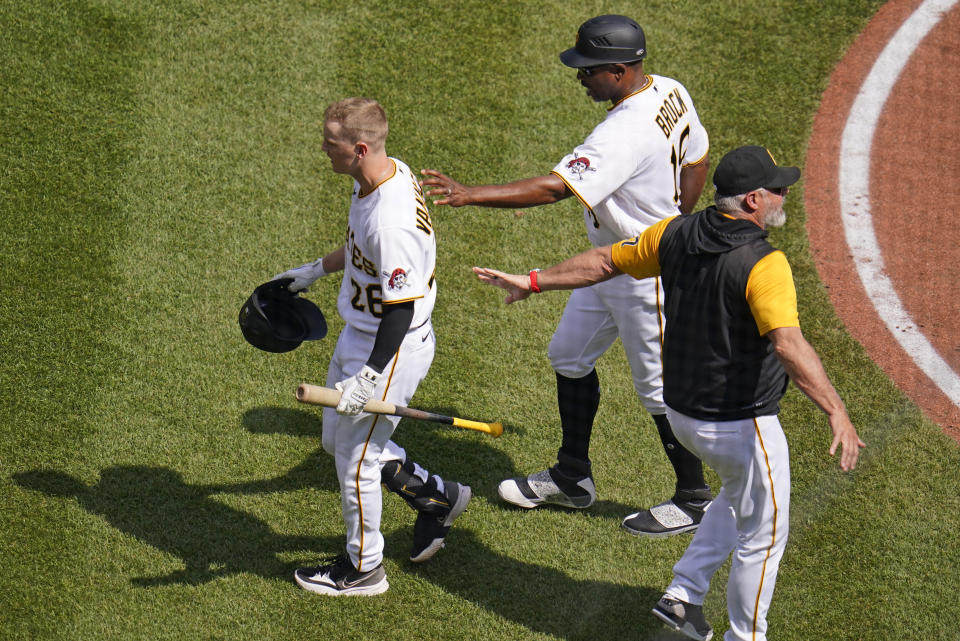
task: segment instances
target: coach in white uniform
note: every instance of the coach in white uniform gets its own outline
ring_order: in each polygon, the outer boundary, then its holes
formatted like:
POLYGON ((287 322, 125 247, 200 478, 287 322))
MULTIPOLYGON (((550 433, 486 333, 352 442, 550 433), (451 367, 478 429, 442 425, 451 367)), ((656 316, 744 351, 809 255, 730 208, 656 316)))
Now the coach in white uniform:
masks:
POLYGON ((337 310, 345 322, 327 372, 327 384, 343 391, 339 406, 323 410, 323 448, 334 456, 347 532, 346 553, 318 566, 297 569, 294 579, 305 589, 325 595, 373 595, 389 588, 382 565, 383 539, 380 530, 382 505, 381 482, 401 496, 417 511, 411 561, 425 562, 440 549, 454 519, 462 513, 471 497, 470 487, 435 476, 406 458, 404 450, 390 439, 400 417, 364 413, 362 409, 371 397, 406 406, 432 363, 436 343, 430 319, 436 297, 435 266, 437 241, 419 183, 405 163, 386 155, 387 119, 378 102, 363 98, 348 98, 331 105, 325 112, 323 150, 330 159, 333 171, 353 176, 354 183, 345 244, 324 257, 274 277, 294 279, 288 288, 300 292, 326 273, 344 270, 337 310))
MULTIPOLYGON (((790 466, 786 439, 778 419, 779 403, 790 379, 827 414, 833 434, 830 455, 841 449, 841 468, 854 469, 862 443, 814 350, 801 334, 793 277, 785 255, 768 244, 766 227, 785 224, 783 203, 789 187, 799 179, 799 168, 777 166, 768 150, 748 145, 723 156, 714 175, 715 205, 691 215, 673 217, 656 224, 637 237, 585 252, 539 274, 539 290, 581 288, 625 273, 640 280, 661 276, 667 296, 664 350, 664 393, 670 419, 679 439, 717 472, 723 485, 682 558, 674 566, 674 579, 654 609, 655 616, 697 641, 709 641, 714 634, 701 609, 713 575, 733 553, 726 593, 730 627, 724 641, 764 641, 767 637, 766 617, 789 530, 790 466)), ((533 290, 530 277, 474 268, 481 280, 511 291, 507 303, 526 298, 533 290)))
MULTIPOLYGON (((434 204, 455 206, 526 207, 550 203, 574 196, 582 202, 587 235, 592 245, 601 246, 639 234, 662 219, 693 210, 704 186, 708 169, 708 137, 686 89, 674 79, 644 73, 645 37, 638 23, 622 15, 603 15, 585 22, 578 31, 576 46, 560 54, 563 64, 578 69, 577 77, 593 101, 612 101, 606 119, 547 175, 502 185, 464 186, 435 170, 424 170, 427 195, 439 197, 434 204)), ((556 373, 559 410, 563 435, 555 466, 527 477, 507 479, 500 484, 499 493, 504 500, 528 509, 546 503, 578 508, 590 507, 596 496, 588 447, 601 392, 594 363, 620 336, 631 368, 635 389, 654 421, 676 475, 675 493, 670 500, 624 518, 623 527, 632 534, 664 536, 696 529, 711 498, 700 461, 676 440, 666 416, 662 395, 661 352, 662 330, 662 292, 658 278, 641 282, 624 276, 572 293, 550 345, 549 358, 556 373)))

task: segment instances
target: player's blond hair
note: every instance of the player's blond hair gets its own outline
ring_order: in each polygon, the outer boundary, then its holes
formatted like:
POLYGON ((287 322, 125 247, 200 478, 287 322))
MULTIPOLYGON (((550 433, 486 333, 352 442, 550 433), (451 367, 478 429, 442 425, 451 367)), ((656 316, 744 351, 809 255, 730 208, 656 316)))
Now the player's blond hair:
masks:
POLYGON ((382 149, 385 145, 388 132, 388 125, 385 110, 376 100, 360 97, 349 97, 333 103, 326 108, 324 115, 324 121, 337 121, 341 126, 343 134, 349 139, 351 143, 364 142, 375 148, 382 149))

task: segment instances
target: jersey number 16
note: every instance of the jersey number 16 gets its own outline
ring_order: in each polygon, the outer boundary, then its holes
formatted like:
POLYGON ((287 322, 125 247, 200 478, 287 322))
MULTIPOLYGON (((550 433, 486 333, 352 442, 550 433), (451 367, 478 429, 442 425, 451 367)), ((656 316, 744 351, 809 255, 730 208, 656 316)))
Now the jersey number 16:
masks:
POLYGON ((690 127, 688 124, 682 131, 680 135, 678 144, 671 147, 671 162, 673 169, 674 179, 674 194, 673 199, 676 204, 680 204, 680 172, 682 168, 683 159, 686 153, 686 140, 690 134, 690 127))

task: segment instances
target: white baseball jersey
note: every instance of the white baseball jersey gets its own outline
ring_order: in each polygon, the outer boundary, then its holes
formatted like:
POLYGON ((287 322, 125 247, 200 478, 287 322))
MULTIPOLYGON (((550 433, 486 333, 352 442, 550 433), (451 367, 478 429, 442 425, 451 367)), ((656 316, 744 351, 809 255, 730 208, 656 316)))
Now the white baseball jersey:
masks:
POLYGON ((583 204, 588 237, 593 246, 603 246, 640 234, 646 228, 662 219, 679 213, 680 194, 679 179, 682 167, 700 162, 708 153, 708 136, 698 117, 688 91, 674 79, 648 74, 646 86, 611 107, 607 116, 578 147, 554 168, 553 173, 562 179, 583 204))
POLYGON ((435 234, 420 186, 408 166, 395 158, 390 158, 396 167, 394 173, 369 194, 361 197, 358 183, 354 184, 346 237, 344 273, 337 304, 339 313, 346 323, 363 332, 376 334, 382 315, 382 303, 415 300, 412 327, 421 326, 430 319, 436 297, 434 278, 436 255, 435 234))
MULTIPOLYGON (((658 220, 679 214, 681 168, 702 161, 708 153, 708 136, 697 115, 687 90, 674 79, 647 75, 647 84, 609 109, 608 115, 573 153, 565 157, 553 170, 582 202, 588 238, 594 246, 603 246, 638 235, 658 220)), ((565 377, 580 378, 592 372, 599 357, 620 337, 628 358, 637 394, 650 414, 663 414, 661 355, 662 328, 658 314, 662 295, 658 279, 635 280, 625 275, 572 292, 550 344, 549 357, 554 370, 565 377)))

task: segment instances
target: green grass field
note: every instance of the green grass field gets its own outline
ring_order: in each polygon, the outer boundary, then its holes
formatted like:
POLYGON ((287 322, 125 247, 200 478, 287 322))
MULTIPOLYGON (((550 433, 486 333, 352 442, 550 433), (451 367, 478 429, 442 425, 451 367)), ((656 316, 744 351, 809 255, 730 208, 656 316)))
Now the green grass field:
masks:
MULTIPOLYGON (((0 280, 0 513, 0 638, 13 640, 676 639, 649 612, 690 538, 642 541, 618 529, 623 515, 668 497, 674 481, 651 420, 639 407, 619 344, 599 364, 603 396, 592 451, 600 501, 586 512, 508 510, 496 497, 499 480, 552 464, 560 434, 546 347, 566 296, 556 293, 507 308, 468 271, 475 263, 514 271, 548 265, 587 246, 575 202, 526 211, 433 209, 439 244, 436 361, 411 405, 506 424, 502 439, 425 423, 402 422, 394 437, 431 470, 473 485, 475 498, 437 557, 423 568, 407 562, 414 513, 394 495, 384 498, 389 593, 370 599, 326 599, 307 594, 292 582, 292 570, 343 548, 343 529, 332 459, 321 451, 319 411, 296 404, 292 393, 300 381, 321 382, 335 342, 332 337, 279 356, 246 345, 235 322, 239 307, 257 283, 332 249, 341 239, 351 187, 319 151, 322 111, 329 102, 353 94, 378 98, 390 116, 389 151, 412 166, 437 168, 470 183, 504 181, 548 172, 604 115, 556 58, 583 20, 600 13, 627 13, 646 27, 649 71, 684 81, 711 136, 711 160, 744 143, 766 144, 785 164, 802 164, 811 123, 831 70, 880 4, 879 0, 569 2, 381 2, 154 0, 14 0, 0 4, 0 280)), ((782 405, 793 468, 792 531, 769 618, 772 639, 791 640, 956 640, 960 589, 960 451, 887 380, 835 317, 807 250, 801 182, 788 199, 789 224, 771 235, 794 265, 805 334, 818 350, 868 446, 855 473, 844 475, 826 454, 830 433, 824 416, 793 388, 782 405)), ((723 568, 704 606, 719 639, 726 628, 723 568)), ((335 279, 324 279, 310 292, 338 332, 335 279)))

